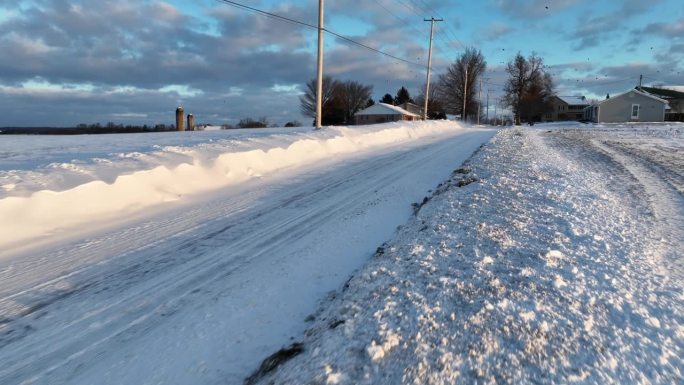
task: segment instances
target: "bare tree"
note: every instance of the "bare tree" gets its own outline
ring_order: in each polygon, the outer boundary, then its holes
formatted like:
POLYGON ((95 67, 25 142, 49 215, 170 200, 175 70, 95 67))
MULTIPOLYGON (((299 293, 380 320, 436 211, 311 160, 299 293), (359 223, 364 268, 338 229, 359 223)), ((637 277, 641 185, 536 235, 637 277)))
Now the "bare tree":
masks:
POLYGON ((335 93, 334 97, 338 101, 337 105, 344 111, 344 124, 354 124, 354 115, 360 110, 366 106, 370 100, 373 87, 354 81, 347 81, 345 82, 339 82, 335 88, 335 93))
MULTIPOLYGON (((323 91, 322 122, 325 125, 354 124, 354 114, 367 105, 370 99, 372 91, 372 86, 364 85, 355 81, 347 81, 343 82, 335 80, 331 77, 324 77, 323 82, 323 91)), ((315 118, 316 110, 316 84, 315 79, 310 81, 306 85, 306 93, 300 97, 300 109, 303 114, 310 117, 315 118)))
POLYGON ((513 109, 515 124, 520 124, 522 120, 530 122, 541 119, 541 115, 548 110, 549 106, 548 101, 553 92, 553 82, 551 76, 544 71, 544 66, 542 58, 533 53, 527 59, 519 53, 507 64, 506 70, 509 75, 509 77, 504 88, 504 102, 513 109))
POLYGON ((251 118, 245 118, 241 119, 237 125, 237 128, 265 128, 269 126, 269 123, 266 117, 262 117, 257 120, 255 120, 251 118))
MULTIPOLYGON (((300 96, 300 109, 303 115, 315 118, 316 114, 316 79, 313 79, 306 83, 305 95, 300 96)), ((330 109, 334 99, 335 89, 338 85, 338 81, 329 76, 325 76, 323 79, 322 115, 326 116, 326 111, 330 109)))
POLYGON ((477 83, 486 70, 487 64, 481 52, 473 47, 468 47, 460 57, 447 68, 447 72, 439 76, 436 91, 437 96, 447 113, 460 114, 465 117, 477 114, 478 101, 476 95, 477 83), (464 107, 464 95, 466 102, 465 112, 464 107))
MULTIPOLYGON (((428 119, 446 119, 445 110, 438 95, 438 84, 434 82, 431 82, 430 89, 430 93, 428 101, 428 119)), ((425 101, 425 84, 423 84, 421 94, 416 98, 416 102, 419 106, 423 106, 425 101)))

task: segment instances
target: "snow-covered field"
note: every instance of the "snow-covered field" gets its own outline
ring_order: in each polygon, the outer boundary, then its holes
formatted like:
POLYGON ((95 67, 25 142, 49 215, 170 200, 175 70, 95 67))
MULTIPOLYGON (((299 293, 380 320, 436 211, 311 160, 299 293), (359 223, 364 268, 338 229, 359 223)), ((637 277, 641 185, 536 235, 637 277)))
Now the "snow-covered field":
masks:
POLYGON ((290 132, 284 130, 163 134, 159 136, 80 137, 88 146, 63 137, 5 145, 0 152, 0 211, 19 201, 37 217, 25 216, 23 209, 0 216, 0 334, 0 384, 227 384, 254 383, 275 384, 632 383, 680 384, 684 382, 684 196, 684 124, 593 125, 555 124, 492 131, 446 121, 290 132), (107 198, 99 201, 104 213, 87 211, 64 225, 58 210, 96 201, 103 190, 107 198), (138 205, 138 187, 154 191, 138 205), (32 148, 37 155, 31 160, 20 149, 32 148), (128 181, 121 197, 111 192, 128 181), (16 228, 24 241, 8 236, 16 228))
POLYGON ((572 126, 558 124, 503 130, 434 193, 413 218, 342 290, 322 305, 309 329, 281 354, 301 350, 300 354, 264 376, 256 370, 249 383, 280 384, 484 384, 505 383, 684 384, 684 285, 682 269, 684 242, 682 179, 684 155, 684 125, 632 125, 572 126))

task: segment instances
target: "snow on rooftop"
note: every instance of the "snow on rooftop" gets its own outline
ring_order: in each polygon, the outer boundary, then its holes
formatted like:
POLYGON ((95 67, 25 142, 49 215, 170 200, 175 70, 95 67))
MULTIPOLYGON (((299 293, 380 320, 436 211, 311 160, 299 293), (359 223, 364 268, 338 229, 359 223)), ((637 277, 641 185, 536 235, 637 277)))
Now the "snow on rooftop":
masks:
POLYGON ((562 100, 569 105, 588 105, 590 104, 586 97, 582 96, 558 96, 558 98, 562 100))
POLYGON ((361 111, 355 114, 359 116, 368 115, 376 115, 380 114, 389 115, 395 115, 399 114, 408 116, 419 117, 419 115, 408 111, 400 107, 384 103, 378 103, 361 111))
POLYGON ((684 85, 679 85, 681 86, 662 86, 661 88, 675 91, 680 92, 684 92, 684 85))
POLYGON ((598 105, 615 100, 616 99, 630 93, 635 93, 652 99, 663 103, 668 106, 668 101, 650 93, 646 92, 636 89, 632 89, 625 92, 615 96, 611 96, 611 98, 607 99, 605 99, 599 102, 598 105))

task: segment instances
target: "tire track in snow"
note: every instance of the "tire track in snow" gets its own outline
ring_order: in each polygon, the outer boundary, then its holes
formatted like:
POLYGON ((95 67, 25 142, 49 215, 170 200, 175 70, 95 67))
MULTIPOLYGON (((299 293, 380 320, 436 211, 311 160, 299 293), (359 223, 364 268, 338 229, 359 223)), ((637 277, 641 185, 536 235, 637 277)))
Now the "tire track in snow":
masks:
POLYGON ((640 157, 636 156, 618 143, 593 140, 592 142, 595 146, 608 154, 628 171, 643 187, 646 192, 643 196, 654 213, 657 230, 661 243, 658 248, 658 253, 665 265, 664 272, 674 278, 680 279, 684 278, 684 261, 677 251, 684 250, 684 211, 684 198, 670 180, 669 171, 660 169, 654 169, 654 165, 640 157))
POLYGON ((600 173, 609 176, 611 190, 625 192, 623 199, 629 200, 629 206, 624 208, 634 210, 653 220, 654 224, 652 228, 653 234, 655 257, 659 259, 662 274, 680 278, 684 276, 684 259, 674 251, 684 249, 684 235, 681 230, 684 226, 684 198, 678 190, 679 171, 668 167, 676 167, 675 163, 657 163, 652 159, 640 156, 634 146, 639 147, 639 141, 633 138, 623 139, 611 132, 597 132, 582 130, 566 130, 548 135, 550 146, 559 148, 569 156, 574 156, 586 166, 588 171, 600 173))

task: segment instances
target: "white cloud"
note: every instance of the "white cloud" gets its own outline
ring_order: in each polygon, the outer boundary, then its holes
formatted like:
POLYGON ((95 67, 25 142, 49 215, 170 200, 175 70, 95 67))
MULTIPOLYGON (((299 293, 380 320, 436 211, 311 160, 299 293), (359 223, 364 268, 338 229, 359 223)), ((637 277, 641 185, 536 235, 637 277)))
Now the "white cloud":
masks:
POLYGON ((199 89, 194 89, 187 85, 170 85, 163 87, 158 90, 160 92, 168 93, 170 92, 175 93, 182 97, 195 97, 203 94, 204 92, 199 89))

